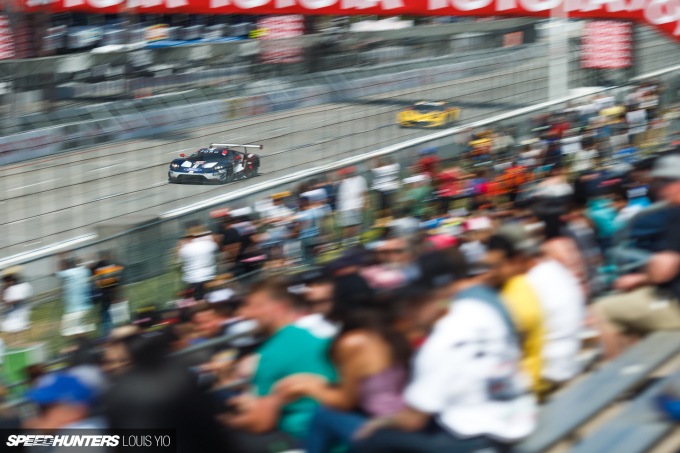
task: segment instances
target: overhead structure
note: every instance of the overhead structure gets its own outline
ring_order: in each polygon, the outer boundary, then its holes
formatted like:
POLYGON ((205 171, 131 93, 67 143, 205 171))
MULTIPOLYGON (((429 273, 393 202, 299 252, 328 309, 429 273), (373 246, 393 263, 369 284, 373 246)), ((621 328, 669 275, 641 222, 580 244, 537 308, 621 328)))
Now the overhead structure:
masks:
POLYGON ((661 30, 666 34, 680 40, 680 0, 5 0, 14 3, 15 10, 27 12, 34 11, 48 11, 52 13, 70 11, 110 14, 127 12, 160 14, 287 14, 322 15, 368 15, 391 16, 399 15, 422 16, 522 16, 551 17, 551 11, 560 8, 568 18, 592 18, 629 20, 647 23, 661 30))

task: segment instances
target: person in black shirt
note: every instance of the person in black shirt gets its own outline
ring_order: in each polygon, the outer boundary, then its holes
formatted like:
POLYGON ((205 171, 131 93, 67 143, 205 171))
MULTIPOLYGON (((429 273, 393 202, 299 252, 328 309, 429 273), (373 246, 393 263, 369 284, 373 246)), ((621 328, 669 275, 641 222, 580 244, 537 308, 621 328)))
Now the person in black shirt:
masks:
MULTIPOLYGON (((659 330, 680 329, 680 227, 680 213, 676 212, 665 224, 658 251, 653 254, 641 272, 622 276, 615 282, 614 287, 622 293, 603 298, 595 303, 593 311, 600 330, 606 355, 611 358, 621 353, 628 343, 626 335, 642 335, 659 330)), ((676 207, 680 207, 680 155, 668 155, 657 160, 652 171, 659 197, 676 207)))
POLYGON ((93 281, 96 291, 96 296, 95 300, 100 303, 100 328, 104 334, 108 334, 112 327, 112 322, 110 312, 111 305, 116 299, 118 289, 120 285, 124 267, 114 263, 109 251, 100 252, 99 260, 92 269, 93 281))
POLYGON ((175 451, 179 453, 209 452, 222 453, 233 452, 212 415, 212 403, 209 396, 200 390, 196 381, 196 376, 186 369, 181 361, 168 356, 174 338, 169 329, 133 335, 124 339, 125 346, 132 360, 131 368, 116 378, 104 394, 105 417, 110 429, 174 429, 176 434, 175 451))
POLYGON ((218 228, 218 232, 217 232, 220 242, 222 252, 226 254, 226 258, 229 262, 233 262, 238 258, 241 248, 241 236, 238 230, 232 226, 236 223, 234 218, 230 216, 225 216, 218 228))

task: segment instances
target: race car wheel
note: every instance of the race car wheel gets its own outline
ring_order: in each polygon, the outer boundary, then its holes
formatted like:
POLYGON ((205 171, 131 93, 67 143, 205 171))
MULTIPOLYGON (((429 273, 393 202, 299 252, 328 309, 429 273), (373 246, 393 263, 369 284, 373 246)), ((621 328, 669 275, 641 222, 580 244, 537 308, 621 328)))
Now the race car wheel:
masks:
POLYGON ((259 165, 258 163, 255 163, 250 166, 247 172, 247 178, 251 178, 254 177, 258 175, 259 165))

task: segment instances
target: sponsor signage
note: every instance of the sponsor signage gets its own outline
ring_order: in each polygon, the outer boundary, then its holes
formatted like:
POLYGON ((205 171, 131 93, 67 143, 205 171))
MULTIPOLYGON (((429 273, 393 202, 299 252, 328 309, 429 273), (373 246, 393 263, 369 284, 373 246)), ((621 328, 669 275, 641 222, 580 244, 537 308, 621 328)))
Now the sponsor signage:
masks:
POLYGON ((68 29, 68 47, 72 49, 87 47, 93 46, 103 39, 104 32, 102 27, 75 27, 71 29, 68 29))
POLYGON ((145 27, 144 32, 144 39, 148 42, 152 42, 169 39, 169 26, 166 24, 159 24, 156 25, 145 27))
POLYGON ((260 62, 268 64, 273 63, 294 63, 301 62, 303 58, 303 49, 299 42, 295 39, 290 39, 280 40, 280 38, 294 38, 304 34, 304 17, 301 15, 285 15, 281 16, 272 16, 259 19, 257 23, 257 39, 262 41, 261 50, 259 56, 260 62))
POLYGON ((621 21, 612 21, 596 20, 587 23, 583 29, 581 48, 581 67, 586 68, 600 68, 611 69, 629 67, 632 63, 632 27, 630 23, 621 21))
POLYGON ((7 59, 14 58, 15 54, 14 49, 14 42, 13 37, 12 30, 9 25, 9 21, 6 15, 0 15, 0 59, 7 59))
POLYGON ((521 31, 510 33, 503 35, 503 47, 510 47, 517 46, 523 44, 523 32, 521 31))
MULTIPOLYGON (((136 3, 135 11, 140 14, 239 14, 262 15, 331 15, 338 16, 361 15, 396 16, 400 15, 415 16, 472 16, 483 17, 506 16, 527 16, 550 17, 552 11, 558 10, 569 18, 582 18, 644 22, 675 38, 680 40, 680 3, 676 0, 156 0, 136 3)), ((19 7, 26 11, 44 10, 53 13, 72 11, 103 14, 116 14, 125 9, 132 0, 55 0, 48 2, 41 0, 17 0, 19 7)))

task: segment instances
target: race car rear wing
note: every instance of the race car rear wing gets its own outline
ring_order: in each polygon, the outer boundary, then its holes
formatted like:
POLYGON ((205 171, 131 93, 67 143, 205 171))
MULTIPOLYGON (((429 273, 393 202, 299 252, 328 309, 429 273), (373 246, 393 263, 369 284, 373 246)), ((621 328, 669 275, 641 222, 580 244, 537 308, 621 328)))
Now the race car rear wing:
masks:
POLYGON ((216 148, 214 147, 221 148, 237 147, 250 148, 256 148, 263 149, 263 145, 254 145, 234 144, 226 144, 212 143, 211 145, 210 143, 210 148, 216 148))

